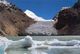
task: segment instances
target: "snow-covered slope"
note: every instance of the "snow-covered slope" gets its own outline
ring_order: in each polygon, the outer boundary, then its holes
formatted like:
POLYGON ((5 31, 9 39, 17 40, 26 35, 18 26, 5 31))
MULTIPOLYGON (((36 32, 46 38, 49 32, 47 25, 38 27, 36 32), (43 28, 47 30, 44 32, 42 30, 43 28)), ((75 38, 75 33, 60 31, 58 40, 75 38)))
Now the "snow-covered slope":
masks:
POLYGON ((37 22, 29 26, 26 30, 27 33, 32 34, 38 34, 36 35, 40 34, 47 35, 57 34, 57 30, 53 27, 54 21, 55 20, 46 20, 41 17, 37 16, 36 14, 29 10, 26 10, 25 12, 27 16, 28 16, 36 21, 37 21, 37 22))
POLYGON ((57 34, 57 30, 53 27, 53 22, 55 21, 39 21, 34 24, 30 25, 31 26, 27 28, 26 31, 27 33, 34 34, 32 33, 39 34, 45 34, 43 35, 47 34, 45 35, 57 34))
POLYGON ((26 10, 24 13, 29 17, 30 17, 36 21, 43 21, 46 20, 41 17, 38 17, 36 14, 29 10, 26 10))
POLYGON ((8 0, 0 0, 0 3, 2 3, 6 5, 6 6, 11 4, 8 2, 6 1, 8 0))

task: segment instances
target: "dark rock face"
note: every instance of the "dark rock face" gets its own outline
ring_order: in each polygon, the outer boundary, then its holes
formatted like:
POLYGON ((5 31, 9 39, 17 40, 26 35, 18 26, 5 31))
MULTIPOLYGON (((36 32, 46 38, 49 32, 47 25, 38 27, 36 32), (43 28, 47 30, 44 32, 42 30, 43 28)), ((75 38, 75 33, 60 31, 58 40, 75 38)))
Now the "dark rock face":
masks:
POLYGON ((80 8, 80 0, 78 0, 77 3, 74 4, 73 8, 78 9, 80 8))
POLYGON ((25 33, 25 29, 28 27, 30 27, 28 26, 32 24, 35 23, 35 21, 27 16, 26 17, 26 13, 25 15, 24 12, 16 7, 15 6, 15 5, 8 6, 4 5, 6 4, 0 3, 0 35, 5 35, 3 36, 8 35, 8 36, 11 35, 11 36, 24 35, 25 33))
POLYGON ((65 9, 60 11, 57 18, 58 20, 59 21, 55 24, 55 28, 58 30, 58 34, 61 35, 80 35, 80 2, 78 2, 71 8, 65 9))

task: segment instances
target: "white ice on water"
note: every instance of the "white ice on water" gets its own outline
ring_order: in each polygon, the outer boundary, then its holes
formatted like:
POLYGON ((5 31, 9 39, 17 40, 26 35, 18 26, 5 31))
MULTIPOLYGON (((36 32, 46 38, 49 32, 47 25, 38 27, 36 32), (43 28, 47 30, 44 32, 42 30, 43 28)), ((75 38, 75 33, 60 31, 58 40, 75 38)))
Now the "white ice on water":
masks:
POLYGON ((17 48, 27 46, 32 46, 34 43, 32 39, 32 37, 28 36, 27 36, 24 38, 16 41, 12 41, 9 43, 12 43, 8 45, 9 47, 7 48, 17 48))
POLYGON ((0 54, 3 53, 1 54, 5 54, 5 50, 8 48, 17 48, 25 46, 31 46, 33 42, 32 39, 32 37, 28 36, 27 36, 23 39, 16 41, 10 40, 5 37, 1 37, 0 35, 0 54))
MULTIPOLYGON (((40 54, 54 54, 52 53, 56 54, 63 53, 61 52, 65 51, 64 54, 65 52, 68 53, 66 51, 74 52, 75 51, 77 50, 78 51, 80 50, 80 40, 75 40, 65 41, 61 41, 57 39, 49 40, 50 41, 46 40, 42 41, 33 40, 31 36, 26 36, 25 38, 15 41, 7 39, 6 37, 0 37, 0 53, 2 53, 3 54, 7 48, 16 48, 17 46, 17 48, 25 46, 31 46, 29 45, 33 46, 27 49, 32 50, 32 52, 36 53, 37 54, 38 51, 38 54, 42 53, 40 54), (47 51, 43 51, 42 49, 47 49, 47 51), (42 50, 39 50, 40 48, 42 50), (59 51, 59 53, 56 52, 59 51), (36 50, 37 48, 38 50, 36 50), (76 50, 75 50, 75 49, 76 49, 76 50), (39 52, 40 52, 40 53, 39 53, 39 52)), ((72 54, 72 53, 71 52, 71 54, 72 54)), ((78 53, 78 54, 79 54, 80 53, 78 53)))
POLYGON ((10 40, 9 40, 5 37, 1 37, 0 35, 0 54, 6 54, 5 51, 9 44, 10 44, 10 40))

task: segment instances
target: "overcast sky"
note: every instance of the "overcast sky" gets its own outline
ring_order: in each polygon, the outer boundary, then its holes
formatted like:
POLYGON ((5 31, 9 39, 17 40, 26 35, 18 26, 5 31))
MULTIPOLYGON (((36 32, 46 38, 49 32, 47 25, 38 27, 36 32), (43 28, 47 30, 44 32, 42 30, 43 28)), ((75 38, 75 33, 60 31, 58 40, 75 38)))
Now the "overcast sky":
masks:
POLYGON ((62 7, 67 6, 71 6, 69 7, 73 6, 73 4, 78 0, 10 0, 10 2, 11 2, 24 11, 27 10, 27 9, 32 11, 37 15, 46 19, 51 19, 55 16, 57 12, 59 12, 62 7))

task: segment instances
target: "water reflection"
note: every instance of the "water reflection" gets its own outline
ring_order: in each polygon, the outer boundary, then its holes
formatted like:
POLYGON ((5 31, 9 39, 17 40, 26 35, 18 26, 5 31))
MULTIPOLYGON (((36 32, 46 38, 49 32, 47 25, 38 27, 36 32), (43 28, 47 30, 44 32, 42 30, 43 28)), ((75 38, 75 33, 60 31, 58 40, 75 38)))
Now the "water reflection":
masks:
POLYGON ((7 54, 47 54, 47 50, 43 49, 36 49, 28 50, 23 48, 20 48, 16 49, 10 49, 6 50, 7 54))
POLYGON ((31 54, 28 52, 31 52, 26 49, 22 48, 17 48, 15 49, 8 49, 6 50, 7 54, 31 54))
POLYGON ((48 54, 44 51, 46 50, 41 49, 43 50, 36 49, 33 49, 31 52, 31 54, 48 54))

